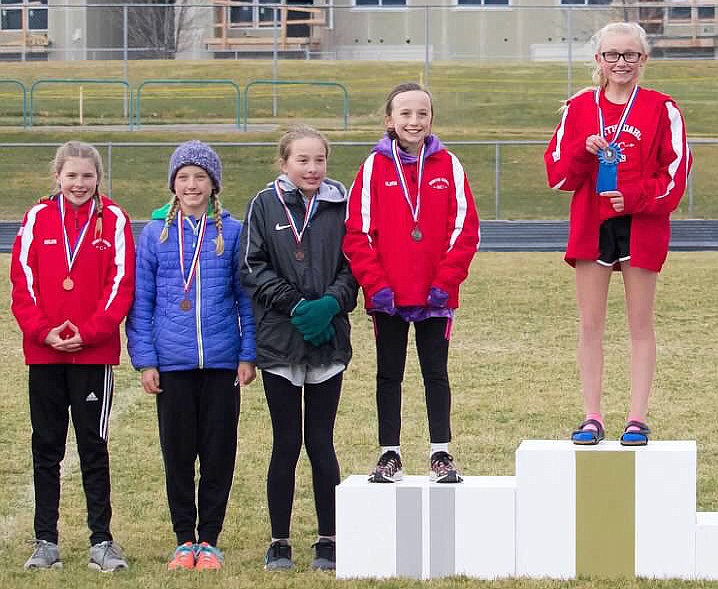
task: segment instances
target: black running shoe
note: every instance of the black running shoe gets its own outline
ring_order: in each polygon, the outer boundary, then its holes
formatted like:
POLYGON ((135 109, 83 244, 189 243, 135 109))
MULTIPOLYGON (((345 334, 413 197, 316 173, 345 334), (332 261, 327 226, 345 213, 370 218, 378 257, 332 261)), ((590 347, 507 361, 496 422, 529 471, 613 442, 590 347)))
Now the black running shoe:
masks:
POLYGON ((430 480, 439 483, 459 483, 463 481, 456 468, 453 461, 453 456, 444 451, 440 451, 432 454, 430 462, 430 480))
POLYGON ((369 482, 380 483, 391 483, 399 481, 403 478, 402 463, 399 454, 394 451, 390 450, 381 455, 374 471, 369 475, 369 482))

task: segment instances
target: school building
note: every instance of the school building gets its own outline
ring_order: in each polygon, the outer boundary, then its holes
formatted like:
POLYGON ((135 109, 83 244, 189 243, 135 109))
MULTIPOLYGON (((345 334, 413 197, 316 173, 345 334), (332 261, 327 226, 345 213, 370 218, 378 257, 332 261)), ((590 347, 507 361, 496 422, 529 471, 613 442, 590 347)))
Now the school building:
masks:
POLYGON ((48 59, 52 60, 182 58, 286 57, 340 59, 525 61, 579 59, 590 57, 590 35, 608 21, 635 20, 645 26, 656 56, 718 58, 717 0, 529 0, 286 0, 280 3, 264 0, 167 0, 159 3, 148 0, 123 3, 113 0, 0 0, 0 59, 48 59))

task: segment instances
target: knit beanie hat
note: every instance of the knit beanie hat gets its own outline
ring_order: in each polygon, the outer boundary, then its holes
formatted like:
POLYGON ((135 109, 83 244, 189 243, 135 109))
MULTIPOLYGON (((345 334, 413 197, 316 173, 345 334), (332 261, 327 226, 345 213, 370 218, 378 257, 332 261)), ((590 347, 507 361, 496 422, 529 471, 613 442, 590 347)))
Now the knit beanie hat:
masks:
POLYGON ((169 189, 174 193, 174 183, 175 177, 180 168, 189 165, 198 166, 207 172, 211 179, 215 190, 218 194, 221 190, 222 172, 222 164, 220 159, 216 152, 208 145, 198 140, 191 140, 179 145, 171 156, 169 164, 168 177, 169 189))

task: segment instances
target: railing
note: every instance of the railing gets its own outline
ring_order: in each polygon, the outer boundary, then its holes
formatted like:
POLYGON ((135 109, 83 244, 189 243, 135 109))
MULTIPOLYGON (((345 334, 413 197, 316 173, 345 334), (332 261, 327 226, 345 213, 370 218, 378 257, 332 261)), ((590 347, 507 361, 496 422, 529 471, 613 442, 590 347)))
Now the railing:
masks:
POLYGON ((241 117, 242 113, 241 94, 240 88, 234 81, 225 79, 209 79, 205 80, 187 79, 150 79, 142 82, 137 88, 135 92, 136 96, 136 102, 135 125, 138 129, 141 125, 141 92, 144 87, 151 85, 199 85, 203 86, 216 85, 223 85, 230 86, 236 91, 236 127, 241 129, 241 117))
POLYGON ((27 126, 27 89, 25 85, 19 80, 8 79, 6 80, 0 80, 0 84, 8 84, 17 86, 21 89, 22 93, 22 126, 25 127, 27 126))
POLYGON ((249 115, 249 91, 252 86, 259 85, 270 85, 274 86, 289 85, 305 85, 325 87, 335 87, 340 88, 343 93, 343 128, 346 132, 348 128, 349 104, 348 92, 345 86, 338 82, 303 80, 255 80, 246 84, 244 97, 245 105, 244 111, 245 115, 244 130, 247 131, 249 115))
MULTIPOLYGON (((22 126, 32 128, 34 123, 35 92, 38 87, 51 84, 62 84, 81 85, 85 84, 102 85, 121 85, 126 89, 129 99, 129 104, 127 110, 127 124, 130 129, 141 127, 141 102, 142 90, 148 86, 175 85, 192 85, 205 86, 220 85, 232 87, 236 95, 235 106, 235 125, 238 129, 242 129, 242 115, 244 114, 244 131, 248 130, 249 106, 249 91, 251 87, 256 85, 287 86, 305 85, 325 87, 335 87, 341 89, 343 101, 343 130, 348 130, 349 112, 349 97, 347 87, 340 82, 330 81, 298 80, 277 80, 263 79, 250 81, 245 87, 244 94, 244 109, 240 86, 234 81, 227 79, 151 79, 142 81, 133 92, 128 82, 123 80, 90 78, 86 79, 40 79, 33 82, 30 88, 28 105, 28 89, 21 80, 0 80, 0 84, 11 84, 19 87, 22 92, 22 126)), ((276 100, 273 111, 276 117, 276 100)))
POLYGON ((133 95, 128 82, 123 80, 89 78, 87 79, 41 79, 34 82, 30 89, 28 127, 33 127, 34 101, 34 95, 36 88, 42 85, 55 84, 60 84, 81 85, 85 84, 100 85, 119 85, 126 88, 129 98, 129 107, 127 111, 127 123, 129 128, 132 129, 132 105, 133 95))

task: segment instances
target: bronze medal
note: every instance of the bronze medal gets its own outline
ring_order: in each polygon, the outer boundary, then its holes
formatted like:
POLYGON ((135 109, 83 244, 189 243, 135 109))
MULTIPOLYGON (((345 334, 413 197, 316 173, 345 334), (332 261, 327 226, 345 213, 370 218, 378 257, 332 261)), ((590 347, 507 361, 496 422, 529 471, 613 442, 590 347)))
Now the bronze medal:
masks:
POLYGON ((180 304, 180 309, 184 311, 188 311, 192 309, 192 304, 190 300, 188 299, 183 299, 180 304))
POLYGON ((411 236, 414 241, 421 241, 423 237, 423 235, 420 229, 419 229, 417 225, 411 232, 411 236))
POLYGON ((73 290, 74 286, 74 282, 70 277, 66 277, 62 282, 62 286, 65 291, 69 291, 73 290))
POLYGON ((305 254, 303 250, 299 248, 295 250, 295 252, 294 256, 297 261, 300 262, 304 261, 305 257, 305 254))

